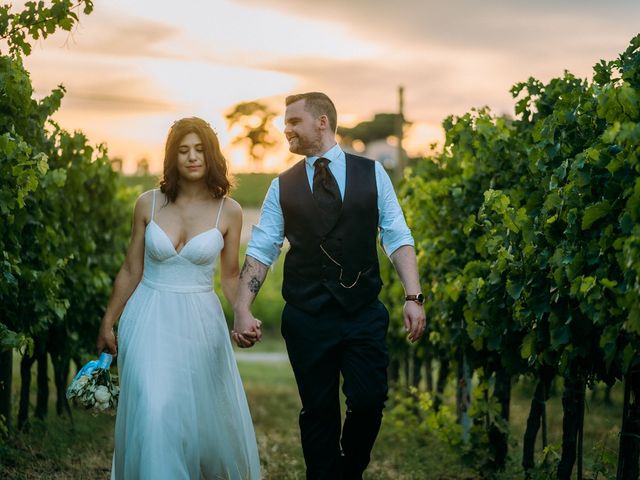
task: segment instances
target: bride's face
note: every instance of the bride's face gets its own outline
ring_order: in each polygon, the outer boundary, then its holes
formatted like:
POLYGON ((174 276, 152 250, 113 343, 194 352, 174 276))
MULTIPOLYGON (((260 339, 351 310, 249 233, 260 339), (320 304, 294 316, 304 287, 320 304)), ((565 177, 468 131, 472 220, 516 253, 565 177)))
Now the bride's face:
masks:
POLYGON ((206 171, 206 166, 204 154, 204 149, 200 138, 197 134, 192 132, 183 137, 179 144, 178 151, 178 171, 181 178, 191 181, 198 181, 205 177, 206 171))

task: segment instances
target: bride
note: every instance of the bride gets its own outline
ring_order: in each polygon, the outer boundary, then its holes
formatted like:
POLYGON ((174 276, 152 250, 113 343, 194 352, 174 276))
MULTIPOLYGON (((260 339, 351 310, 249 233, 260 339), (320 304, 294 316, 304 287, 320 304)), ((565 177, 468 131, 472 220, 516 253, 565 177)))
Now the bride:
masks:
MULTIPOLYGON (((238 255, 242 218, 241 205, 226 196, 231 186, 216 134, 204 120, 193 117, 177 121, 171 128, 166 142, 163 177, 159 189, 146 192, 138 198, 134 211, 132 235, 125 261, 116 278, 112 294, 100 327, 97 342, 98 353, 106 349, 117 356, 121 390, 116 420, 112 479, 121 480, 235 479, 240 480, 261 478, 254 430, 220 302, 211 287, 216 260, 220 258, 222 291, 232 305, 235 300, 239 275, 238 255), (118 338, 114 336, 113 327, 119 317, 118 338)), ((233 326, 251 344, 261 338, 259 323, 233 326)))

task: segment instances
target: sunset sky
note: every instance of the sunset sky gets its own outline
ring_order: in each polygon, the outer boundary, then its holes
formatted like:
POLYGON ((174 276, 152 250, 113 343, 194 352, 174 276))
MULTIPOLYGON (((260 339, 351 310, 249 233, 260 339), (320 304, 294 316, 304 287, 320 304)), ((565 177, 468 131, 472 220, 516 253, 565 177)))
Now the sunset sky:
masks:
MULTIPOLYGON (((488 105, 497 113, 512 113, 513 102, 508 91, 511 85, 532 76, 546 81, 567 69, 580 77, 590 77, 592 66, 601 59, 614 59, 640 30, 640 0, 578 0, 552 1, 496 0, 483 2, 468 0, 366 0, 339 1, 263 0, 168 1, 164 0, 95 0, 95 12, 83 18, 71 35, 63 33, 38 43, 26 62, 39 98, 61 83, 68 89, 57 119, 67 130, 82 129, 93 143, 106 142, 111 155, 124 158, 126 172, 134 171, 139 158, 148 158, 153 172, 161 170, 163 143, 172 121, 185 116, 200 115, 215 127, 235 172, 250 169, 246 151, 229 147, 230 133, 223 115, 237 102, 261 99, 282 113, 285 95, 312 90, 324 91, 336 102, 340 124, 348 127, 377 113, 397 110, 397 86, 405 86, 405 117, 414 123, 408 133, 407 148, 412 155, 427 151, 429 143, 442 137, 440 123, 448 114, 461 114, 474 106, 488 105)), ((263 167, 274 172, 281 168, 284 155, 271 155, 263 167)))

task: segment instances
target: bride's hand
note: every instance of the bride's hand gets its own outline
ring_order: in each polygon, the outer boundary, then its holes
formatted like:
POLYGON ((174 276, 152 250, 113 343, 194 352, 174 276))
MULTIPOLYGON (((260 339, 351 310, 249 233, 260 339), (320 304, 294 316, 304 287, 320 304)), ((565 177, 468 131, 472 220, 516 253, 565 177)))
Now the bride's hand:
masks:
POLYGON ((234 327, 231 333, 233 339, 239 347, 244 348, 252 347, 256 342, 260 340, 262 335, 261 328, 262 322, 256 318, 249 312, 240 313, 236 312, 234 319, 234 327))
POLYGON ((103 351, 107 351, 114 356, 117 355, 117 339, 114 333, 112 328, 102 327, 101 325, 96 343, 98 355, 102 353, 103 351))

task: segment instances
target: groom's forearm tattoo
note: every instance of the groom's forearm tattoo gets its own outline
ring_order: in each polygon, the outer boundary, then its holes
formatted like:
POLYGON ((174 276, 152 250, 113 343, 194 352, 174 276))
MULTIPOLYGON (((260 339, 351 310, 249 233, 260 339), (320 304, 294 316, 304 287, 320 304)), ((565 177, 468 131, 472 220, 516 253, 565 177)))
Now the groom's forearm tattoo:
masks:
POLYGON ((249 289, 252 293, 257 294, 261 287, 261 282, 254 276, 249 280, 248 285, 249 289))
POLYGON ((240 278, 242 279, 245 275, 245 274, 250 268, 248 264, 248 261, 245 260, 245 263, 244 263, 240 273, 240 278))
POLYGON ((248 277, 247 286, 250 292, 257 295, 262 285, 266 271, 266 266, 264 266, 247 258, 240 273, 240 279, 245 281, 248 277))

